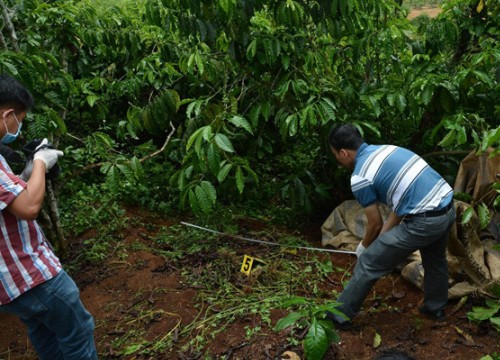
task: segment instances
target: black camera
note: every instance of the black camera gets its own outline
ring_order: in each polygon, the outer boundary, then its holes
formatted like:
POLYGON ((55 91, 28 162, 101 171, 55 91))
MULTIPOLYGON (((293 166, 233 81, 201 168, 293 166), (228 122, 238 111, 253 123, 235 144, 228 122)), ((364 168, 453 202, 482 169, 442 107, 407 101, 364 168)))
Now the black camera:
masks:
MULTIPOLYGON (((26 157, 26 161, 32 160, 35 153, 40 150, 48 148, 49 149, 55 149, 53 145, 49 142, 43 146, 39 147, 43 140, 37 139, 28 143, 21 149, 26 157)), ((62 170, 58 163, 54 163, 56 164, 47 172, 46 177, 47 180, 52 180, 56 178, 62 171, 62 170)))

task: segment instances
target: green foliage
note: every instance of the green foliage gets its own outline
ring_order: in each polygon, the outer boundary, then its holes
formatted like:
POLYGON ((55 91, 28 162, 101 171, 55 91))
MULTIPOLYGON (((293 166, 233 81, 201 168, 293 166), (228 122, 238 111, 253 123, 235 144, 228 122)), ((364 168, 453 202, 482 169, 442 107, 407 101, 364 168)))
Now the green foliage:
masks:
POLYGON ((491 355, 487 355, 480 358, 480 360, 499 360, 500 358, 500 354, 495 353, 491 355))
MULTIPOLYGON (((439 17, 409 22, 399 2, 387 0, 286 1, 198 0, 69 0, 65 1, 7 0, 18 40, 18 50, 2 21, 1 29, 5 43, 0 54, 0 71, 12 74, 28 86, 37 101, 27 125, 27 138, 48 137, 66 152, 61 162, 67 179, 59 188, 63 227, 69 233, 81 235, 88 229, 98 230, 84 245, 87 260, 98 261, 117 245, 113 233, 121 225, 117 200, 167 212, 178 206, 210 221, 231 205, 273 221, 300 216, 323 205, 329 209, 349 196, 348 173, 335 167, 324 140, 331 126, 343 122, 354 122, 370 143, 394 143, 424 153, 440 149, 484 152, 490 147, 498 157, 500 140, 499 73, 499 5, 497 0, 447 0, 439 17), (172 126, 176 129, 163 152, 158 152, 172 126)), ((309 333, 304 343, 309 357, 319 356, 333 335, 311 300, 299 305, 297 325, 307 324, 309 333)), ((246 310, 259 311, 260 293, 245 302, 236 296, 239 292, 224 284, 225 277, 217 279, 218 292, 207 297, 215 304, 228 296, 237 306, 221 318, 230 319, 246 310)), ((279 293, 264 304, 264 314, 286 297, 289 284, 278 283, 279 293)), ((483 227, 489 222, 491 204, 474 204, 483 227)), ((222 252, 214 268, 225 274, 233 255, 222 252)), ((144 343, 132 344, 122 352, 136 354, 147 351, 144 343)), ((206 324, 221 324, 214 307, 207 310, 206 324)), ((208 271, 194 281, 209 284, 216 272, 208 271)), ((192 252, 210 248, 211 243, 193 244, 192 252)), ((453 177, 453 168, 443 167, 443 175, 453 177)), ((183 256, 180 249, 165 256, 183 256)), ((496 196, 493 206, 500 208, 500 196, 496 196)), ((293 263, 285 266, 285 270, 294 273, 293 263)), ((498 182, 491 187, 498 194, 500 190, 498 182)), ((277 278, 270 271, 267 280, 277 278)))
POLYGON ((339 304, 333 303, 322 305, 317 305, 302 297, 294 297, 282 304, 283 308, 294 307, 298 307, 299 310, 291 313, 278 321, 275 327, 275 331, 279 331, 292 326, 296 326, 300 328, 308 328, 307 333, 303 341, 303 345, 305 353, 307 359, 322 359, 329 345, 333 342, 339 342, 339 335, 335 330, 332 322, 324 319, 326 311, 342 315, 339 311, 334 308, 339 304))
POLYGON ((165 90, 155 100, 151 102, 143 112, 142 117, 144 126, 151 134, 156 135, 159 133, 166 132, 169 124, 173 119, 175 114, 179 108, 180 102, 179 94, 174 90, 165 90))
POLYGON ((467 316, 469 320, 477 322, 486 321, 490 322, 500 333, 500 300, 494 300, 486 299, 485 302, 486 303, 484 307, 479 306, 473 307, 472 311, 467 313, 467 316))
MULTIPOLYGON (((126 220, 123 216, 124 212, 111 194, 106 186, 98 186, 94 184, 87 186, 78 185, 79 189, 72 193, 72 197, 63 197, 64 201, 59 202, 62 226, 68 237, 80 236, 84 237, 83 248, 78 258, 82 257, 86 261, 97 264, 101 262, 109 256, 110 251, 117 251, 119 247, 117 245, 119 238, 115 234, 127 226, 126 220), (93 230, 89 237, 84 234, 91 229, 93 230)), ((69 187, 75 187, 74 183, 70 182, 69 187)))
MULTIPOLYGON (((173 225, 168 227, 159 227, 150 229, 154 236, 141 235, 142 240, 130 245, 136 250, 148 250, 163 257, 167 262, 181 271, 184 282, 196 287, 198 291, 197 303, 201 304, 199 316, 189 323, 179 326, 176 338, 184 340, 179 342, 170 335, 144 341, 145 336, 140 328, 130 331, 114 340, 114 351, 123 354, 132 350, 137 355, 141 354, 155 356, 164 349, 185 344, 179 348, 179 353, 195 351, 200 354, 206 351, 205 346, 214 336, 223 331, 232 323, 250 317, 254 317, 253 326, 246 327, 246 337, 260 336, 260 332, 270 328, 272 324, 271 315, 272 311, 290 303, 291 294, 304 289, 317 289, 317 283, 336 270, 330 262, 322 262, 314 256, 308 257, 309 261, 303 265, 294 256, 286 255, 277 247, 257 249, 253 255, 262 259, 264 264, 252 270, 249 276, 237 272, 241 266, 242 254, 235 250, 233 240, 180 225, 173 225), (198 264, 198 270, 193 272, 192 263, 198 264)), ((266 232, 258 236, 279 239, 283 245, 304 245, 304 239, 286 234, 276 233, 270 234, 266 232)), ((130 310, 131 322, 138 317, 154 317, 150 308, 137 308, 130 310)), ((328 338, 337 339, 333 329, 319 317, 320 306, 318 309, 318 325, 315 329, 318 333, 329 327, 328 338)), ((307 348, 318 354, 324 344, 318 342, 319 336, 312 336, 306 340, 312 344, 307 348)), ((215 221, 221 226, 234 229, 236 225, 228 219, 221 224, 221 215, 215 221)), ((317 296, 322 297, 331 295, 317 291, 317 296)), ((312 306, 314 299, 303 299, 312 306)))
MULTIPOLYGON (((102 229, 108 232, 115 231, 119 226, 120 221, 119 218, 123 215, 123 211, 109 192, 106 186, 100 186, 93 184, 83 187, 79 183, 77 186, 82 188, 76 190, 71 197, 64 197, 60 204, 61 218, 64 227, 70 236, 77 236, 90 229, 102 229)), ((72 182, 68 186, 73 188, 76 184, 72 182)))
MULTIPOLYGON (((410 23, 398 4, 386 0, 292 1, 282 2, 226 0, 203 1, 157 0, 100 2, 84 1, 46 2, 35 0, 16 1, 17 11, 13 21, 19 40, 19 51, 15 51, 11 38, 4 33, 7 50, 0 53, 0 71, 13 74, 30 87, 36 97, 37 105, 28 128, 29 137, 49 136, 68 150, 64 160, 81 169, 101 168, 101 173, 111 189, 122 191, 146 180, 143 174, 156 173, 163 163, 168 170, 159 190, 182 208, 190 207, 196 214, 206 216, 223 204, 244 201, 258 194, 304 214, 327 198, 332 178, 340 182, 346 174, 333 169, 324 141, 329 128, 336 123, 350 121, 359 124, 370 142, 391 142, 420 151, 434 150, 437 146, 447 150, 499 148, 498 75, 498 5, 493 1, 448 1, 439 18, 410 23), (171 127, 175 128, 174 136, 159 161, 142 162, 135 149, 148 147, 153 153, 171 127), (298 158, 297 164, 289 160, 284 167, 278 160, 298 158)), ((340 191, 334 198, 343 198, 340 191)))

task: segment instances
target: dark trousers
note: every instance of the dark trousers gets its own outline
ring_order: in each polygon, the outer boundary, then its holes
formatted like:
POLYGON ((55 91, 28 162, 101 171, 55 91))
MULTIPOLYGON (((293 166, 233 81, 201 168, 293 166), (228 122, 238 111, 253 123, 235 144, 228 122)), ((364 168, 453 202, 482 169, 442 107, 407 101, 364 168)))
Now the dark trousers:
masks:
MULTIPOLYGON (((448 300, 448 268, 446 256, 446 249, 449 231, 455 220, 455 211, 453 206, 446 214, 433 217, 416 217, 409 219, 404 219, 400 224, 377 238, 362 254, 358 259, 351 279, 337 300, 342 305, 337 309, 351 319, 359 312, 364 300, 377 280, 390 272, 400 263, 416 250, 420 251, 424 273, 424 304, 427 309, 432 311, 444 309, 448 300)), ((339 317, 340 323, 346 320, 339 317)))

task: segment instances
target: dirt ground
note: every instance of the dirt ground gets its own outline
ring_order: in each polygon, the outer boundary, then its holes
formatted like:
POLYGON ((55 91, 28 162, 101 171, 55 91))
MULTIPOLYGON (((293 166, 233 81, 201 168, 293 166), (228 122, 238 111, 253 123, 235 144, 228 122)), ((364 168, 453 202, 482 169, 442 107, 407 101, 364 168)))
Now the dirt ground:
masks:
MULTIPOLYGON (((72 276, 80 287, 82 300, 96 320, 96 341, 101 359, 145 359, 164 360, 209 359, 190 352, 179 352, 179 345, 162 351, 163 355, 147 356, 118 356, 116 338, 126 339, 126 335, 142 331, 149 340, 177 336, 179 329, 187 325, 200 316, 200 304, 196 304, 199 287, 186 283, 180 269, 164 257, 152 253, 137 245, 147 243, 154 234, 151 225, 168 227, 180 223, 178 219, 160 219, 137 210, 127 215, 136 223, 145 224, 128 228, 121 246, 126 247, 128 255, 125 259, 117 248, 102 264, 87 267, 72 276), (149 316, 136 312, 139 306, 149 309, 149 316)), ((380 279, 364 303, 364 311, 354 321, 355 329, 340 332, 340 342, 331 345, 324 359, 372 359, 387 350, 403 351, 416 359, 465 360, 478 359, 487 354, 500 353, 498 334, 490 325, 470 323, 466 315, 476 300, 472 296, 464 306, 458 306, 458 301, 452 301, 447 310, 447 321, 436 322, 419 315, 416 309, 422 300, 422 292, 395 273, 380 279), (376 334, 380 335, 380 346, 375 345, 376 334)), ((205 348, 211 359, 246 359, 250 360, 271 359, 294 359, 283 353, 297 355, 296 359, 305 359, 301 345, 291 345, 288 330, 277 333, 263 323, 257 314, 248 314, 228 325, 225 330, 215 336, 205 348), (249 339, 245 336, 245 327, 259 325, 263 328, 259 333, 249 339)), ((0 314, 0 360, 33 360, 36 356, 27 339, 24 327, 16 318, 0 314)), ((322 258, 330 258, 335 267, 352 268, 355 262, 355 256, 329 253, 319 253, 322 258)), ((329 290, 342 290, 343 272, 333 272, 319 286, 329 290)), ((312 226, 303 233, 313 247, 320 247, 320 224, 312 226)), ((265 246, 234 243, 238 255, 259 252, 265 255, 265 246)), ((272 326, 287 314, 287 310, 274 310, 271 315, 272 326)), ((247 230, 257 227, 265 228, 265 224, 255 221, 246 221, 240 225, 247 230)), ((194 261, 192 271, 209 264, 194 261)), ((303 250, 294 257, 298 263, 306 256, 303 250)), ((75 252, 83 239, 75 239, 75 252)))
POLYGON ((431 7, 423 7, 416 9, 412 9, 408 15, 408 19, 412 20, 413 19, 421 15, 426 15, 432 18, 436 17, 441 11, 441 8, 431 7))

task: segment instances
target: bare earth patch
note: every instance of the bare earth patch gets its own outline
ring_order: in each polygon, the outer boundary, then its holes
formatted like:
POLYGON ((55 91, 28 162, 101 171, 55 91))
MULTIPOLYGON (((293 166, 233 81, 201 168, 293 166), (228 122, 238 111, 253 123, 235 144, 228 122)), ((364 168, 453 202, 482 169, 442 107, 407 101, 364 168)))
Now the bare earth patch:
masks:
MULTIPOLYGON (((181 350, 181 346, 196 337, 197 328, 185 339, 178 338, 179 330, 189 325, 196 319, 203 319, 205 305, 200 303, 197 296, 201 290, 198 286, 186 283, 180 269, 166 257, 148 252, 154 232, 149 226, 138 226, 128 229, 121 246, 126 250, 126 258, 118 247, 102 264, 87 267, 73 276, 81 289, 82 300, 96 320, 96 339, 100 359, 137 359, 168 360, 206 359, 198 353, 181 350), (137 337, 150 341, 167 338, 174 339, 174 346, 161 350, 154 355, 118 355, 118 350, 136 343, 132 339, 137 337)), ((477 299, 472 298, 460 308, 457 301, 452 301, 447 310, 447 321, 439 323, 420 316, 416 310, 422 299, 422 292, 397 274, 393 273, 379 280, 364 304, 364 312, 353 321, 356 329, 340 332, 340 342, 330 346, 324 359, 371 359, 385 350, 401 350, 418 359, 465 360, 478 359, 487 354, 499 353, 498 333, 490 325, 470 323, 466 315, 477 299), (373 340, 380 335, 380 346, 373 340)), ((290 330, 275 332, 256 314, 246 314, 231 322, 204 347, 211 359, 284 359, 283 352, 290 351, 305 359, 301 345, 291 345, 289 340, 290 330), (248 338, 245 334, 247 326, 261 326, 261 331, 248 338)), ((23 325, 15 317, 0 315, 0 359, 35 360, 36 356, 27 339, 23 325)), ((333 272, 317 286, 329 293, 342 290, 345 272, 333 272)), ((161 219, 135 211, 131 215, 142 224, 153 223, 157 226, 179 225, 180 219, 161 219)), ((233 243, 237 255, 253 254, 265 259, 267 248, 253 244, 233 243)), ((319 253, 322 259, 330 258, 335 267, 351 269, 356 259, 349 255, 319 253)), ((210 254, 199 254, 189 260, 189 271, 195 272, 210 264, 210 254)), ((320 247, 320 232, 318 226, 304 234, 312 246, 320 247)), ((265 225, 252 220, 244 223, 245 231, 266 229, 265 225)), ((305 267, 308 254, 301 250, 297 255, 288 254, 301 266, 305 267)), ((287 310, 278 309, 271 312, 271 325, 288 314, 287 310)), ((313 297, 312 289, 303 289, 304 293, 294 295, 313 297)), ((235 266, 232 270, 236 274, 240 270, 235 266)), ((252 292, 251 286, 242 291, 252 292)), ((74 246, 78 247, 79 242, 75 241, 74 246)))
POLYGON ((411 20, 421 15, 426 15, 432 18, 435 18, 442 11, 441 8, 428 7, 425 7, 421 8, 415 8, 410 11, 407 18, 411 20))

